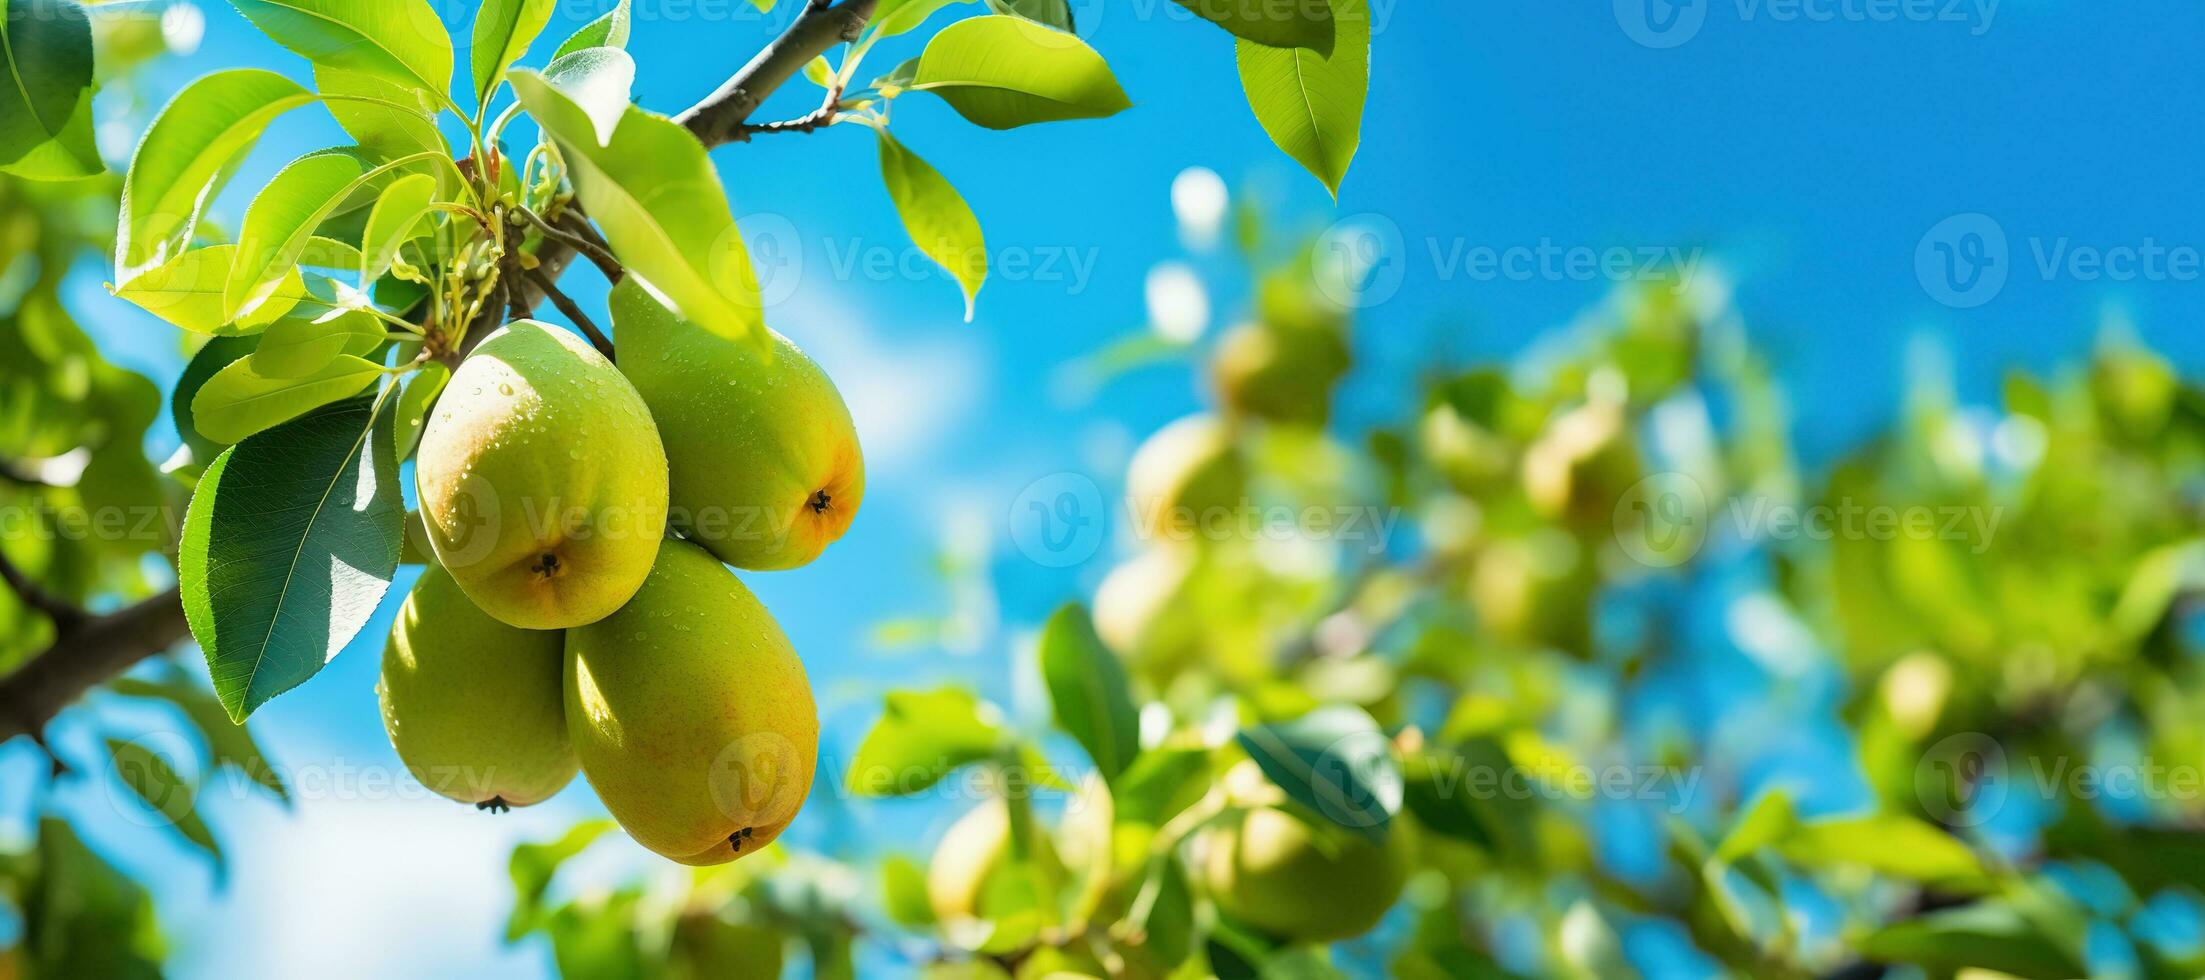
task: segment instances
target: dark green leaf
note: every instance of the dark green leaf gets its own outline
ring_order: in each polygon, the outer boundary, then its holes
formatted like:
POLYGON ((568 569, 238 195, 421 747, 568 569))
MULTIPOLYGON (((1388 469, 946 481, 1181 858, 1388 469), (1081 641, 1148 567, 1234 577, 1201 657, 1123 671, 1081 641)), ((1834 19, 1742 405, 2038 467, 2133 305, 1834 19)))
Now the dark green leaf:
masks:
POLYGON ((1272 781, 1284 789, 1289 797, 1328 820, 1374 840, 1383 840, 1403 800, 1403 779, 1390 742, 1367 713, 1357 708, 1339 706, 1321 708, 1291 722, 1245 728, 1238 737, 1241 744, 1272 781))
POLYGON ((310 678, 360 631, 385 593, 398 564, 402 516, 390 424, 395 412, 377 412, 375 400, 362 398, 328 407, 257 435, 222 453, 202 478, 187 511, 178 574, 188 621, 208 660, 217 695, 234 720, 240 721, 268 699, 310 678))
POLYGON ((201 346, 186 367, 174 390, 171 401, 172 415, 180 436, 190 448, 195 462, 202 466, 212 461, 228 443, 217 442, 200 432, 191 413, 192 400, 205 383, 226 366, 252 353, 257 342, 251 337, 213 337, 201 346))
POLYGON ((63 179, 95 175, 104 169, 93 142, 90 118, 94 72, 93 38, 90 23, 83 9, 70 0, 5 0, 5 21, 0 23, 0 56, 8 75, 8 83, 0 86, 0 170, 38 179, 63 179))

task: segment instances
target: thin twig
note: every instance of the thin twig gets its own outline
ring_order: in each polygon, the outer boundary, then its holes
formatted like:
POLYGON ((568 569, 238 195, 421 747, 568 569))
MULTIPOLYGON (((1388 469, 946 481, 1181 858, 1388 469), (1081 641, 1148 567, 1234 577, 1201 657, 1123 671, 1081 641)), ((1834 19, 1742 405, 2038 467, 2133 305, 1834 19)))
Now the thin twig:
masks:
POLYGON ((805 115, 793 119, 757 124, 744 123, 735 126, 731 139, 738 142, 747 142, 753 135, 791 132, 809 133, 833 124, 839 116, 841 99, 844 91, 843 86, 839 83, 830 86, 821 106, 805 115))
POLYGON ((625 271, 621 264, 607 249, 567 228, 555 226, 529 208, 519 207, 513 212, 522 216, 548 238, 575 250, 591 261, 610 282, 618 284, 624 276, 625 271))
POLYGON ((81 608, 48 592, 22 572, 4 553, 0 551, 0 577, 24 605, 45 615, 53 621, 57 632, 67 633, 89 615, 81 608))
POLYGON ((576 303, 557 288, 556 284, 537 270, 529 270, 528 275, 531 282, 565 315, 578 327, 597 349, 609 361, 615 359, 615 351, 611 340, 605 335, 576 303))

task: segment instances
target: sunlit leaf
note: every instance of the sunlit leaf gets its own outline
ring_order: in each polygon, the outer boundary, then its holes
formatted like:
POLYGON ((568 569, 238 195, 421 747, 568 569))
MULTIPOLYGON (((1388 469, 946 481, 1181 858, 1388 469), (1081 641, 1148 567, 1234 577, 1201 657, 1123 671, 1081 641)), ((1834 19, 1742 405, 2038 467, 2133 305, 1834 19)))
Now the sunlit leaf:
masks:
POLYGON ((398 414, 394 426, 397 458, 402 462, 412 456, 425 429, 426 419, 451 377, 450 367, 439 361, 431 361, 423 366, 405 385, 398 402, 398 414))
POLYGON ((453 56, 449 37, 428 0, 230 0, 243 15, 276 42, 318 65, 365 73, 440 98, 452 82, 453 56))
POLYGON ((615 827, 613 821, 600 819, 577 822, 558 839, 543 843, 523 843, 515 847, 509 859, 509 873, 515 893, 515 905, 507 921, 506 940, 512 942, 540 927, 547 912, 543 907, 543 899, 559 867, 578 854, 601 836, 615 827))
POLYGON ((581 50, 593 47, 607 47, 624 48, 628 40, 631 26, 630 0, 619 0, 613 9, 585 26, 569 37, 553 54, 554 61, 581 50))
POLYGON ((226 180, 232 162, 253 145, 276 117, 313 101, 314 96, 296 83, 276 73, 257 69, 231 69, 204 76, 185 86, 154 119, 137 147, 125 179, 117 238, 116 281, 127 282, 143 270, 169 260, 179 243, 187 244, 201 212, 226 180))
POLYGON ((968 120, 987 129, 1007 129, 1032 123, 1110 116, 1132 105, 1104 60, 1077 37, 1016 16, 992 15, 961 20, 943 29, 926 45, 909 89, 937 94, 968 120))
POLYGON ((248 369, 251 374, 266 380, 302 379, 320 372, 342 356, 365 358, 386 340, 387 330, 380 320, 362 310, 353 310, 322 319, 298 317, 279 319, 261 335, 248 369))
POLYGON ((324 97, 330 113, 350 136, 361 145, 392 157, 421 152, 450 153, 449 142, 436 124, 437 103, 426 94, 375 75, 318 65, 314 70, 315 84, 324 97))
POLYGON ((362 283, 372 282, 388 272, 404 244, 419 235, 437 191, 437 178, 427 174, 408 174, 393 180, 383 191, 370 212, 361 248, 360 279, 362 283))
POLYGON ((852 792, 869 796, 909 795, 929 788, 959 767, 994 756, 1001 750, 1005 735, 991 706, 986 706, 969 692, 947 687, 929 692, 895 692, 887 695, 884 715, 868 733, 851 760, 846 782, 852 792))
POLYGON ((756 275, 717 175, 698 139, 671 119, 628 106, 609 140, 601 141, 587 110, 543 74, 520 68, 509 76, 520 100, 558 145, 582 205, 599 225, 629 274, 663 298, 685 319, 732 340, 763 337, 764 318, 756 275))
POLYGON ((914 244, 957 280, 965 295, 965 320, 972 321, 976 296, 987 276, 988 260, 982 228, 961 195, 938 171, 882 129, 877 132, 882 179, 914 244))
POLYGON ((274 376, 263 372, 252 357, 229 364, 207 381, 194 398, 192 408, 198 430, 209 439, 234 444, 250 436, 362 391, 382 375, 381 367, 358 356, 340 353, 303 374, 274 376))
POLYGON ((271 322, 289 313, 307 297, 308 290, 297 268, 288 270, 263 302, 249 313, 233 319, 224 308, 224 297, 236 256, 236 246, 216 245, 184 252, 116 287, 114 293, 182 329, 219 336, 243 336, 259 333, 271 322))
POLYGON ((1362 119, 1369 82, 1370 26, 1367 0, 1331 0, 1336 37, 1329 57, 1302 48, 1282 49, 1243 39, 1237 42, 1238 67, 1246 97, 1263 129, 1279 147, 1320 180, 1336 196, 1359 146, 1362 119))
POLYGON ((472 34, 471 57, 474 88, 478 104, 485 104, 507 70, 525 54, 529 46, 548 23, 559 0, 485 0, 477 7, 472 34))

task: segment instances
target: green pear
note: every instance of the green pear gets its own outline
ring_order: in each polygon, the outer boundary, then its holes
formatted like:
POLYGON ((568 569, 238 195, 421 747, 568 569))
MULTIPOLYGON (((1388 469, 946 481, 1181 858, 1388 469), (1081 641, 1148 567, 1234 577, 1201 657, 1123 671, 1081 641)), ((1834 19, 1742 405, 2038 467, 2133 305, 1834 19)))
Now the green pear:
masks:
POLYGON ((643 583, 664 535, 668 501, 667 462, 649 412, 632 386, 607 360, 573 333, 531 321, 517 321, 487 338, 453 375, 423 433, 416 470, 420 508, 434 553, 470 598, 487 613, 511 625, 533 629, 561 629, 598 621, 623 605, 643 583))
POLYGON ((1295 942, 1332 942, 1357 936, 1374 927, 1400 895, 1407 878, 1411 856, 1410 836, 1404 823, 1395 822, 1382 845, 1330 825, 1317 829, 1321 817, 1293 815, 1271 807, 1256 807, 1211 834, 1205 842, 1204 879, 1217 908, 1235 920, 1295 942))
POLYGON ((1268 324, 1245 324, 1228 331, 1221 340, 1211 366, 1213 379, 1229 412, 1291 425, 1322 426, 1328 418, 1334 387, 1351 367, 1351 353, 1344 333, 1325 329, 1284 328, 1268 324))
POLYGON ((1046 833, 1036 822, 1032 839, 1035 847, 1027 863, 1013 860, 1008 805, 1000 798, 988 798, 958 819, 944 836, 929 863, 927 883, 928 898, 938 920, 957 932, 971 931, 971 924, 991 919, 991 908, 1004 907, 1026 908, 1041 900, 1035 891, 1043 878, 1062 878, 1063 868, 1046 833), (1048 875, 1014 873, 1047 869, 1048 875))
POLYGON ((725 566, 697 545, 669 539, 635 599, 608 618, 567 632, 564 694, 568 729, 583 771, 612 815, 638 843, 668 858, 694 865, 721 864, 764 848, 791 823, 808 793, 816 765, 818 725, 814 701, 802 664, 770 613, 725 566))
POLYGON ((487 808, 530 805, 551 796, 572 780, 578 765, 568 738, 561 691, 562 637, 558 632, 525 630, 507 625, 481 612, 441 567, 431 564, 403 603, 385 648, 377 690, 387 734, 408 770, 427 788, 449 798, 487 808))
POLYGON ((620 365, 650 407, 663 437, 671 470, 671 497, 676 528, 729 564, 752 570, 782 570, 806 565, 846 531, 858 510, 866 487, 863 460, 851 415, 827 373, 779 333, 757 342, 733 341, 681 320, 656 299, 632 276, 613 289, 610 304, 621 352, 620 365))
POLYGON ((1128 503, 1138 536, 1153 544, 1215 543, 1238 533, 1241 515, 1247 504, 1247 466, 1235 443, 1231 426, 1213 416, 1199 414, 1179 419, 1154 433, 1136 450, 1128 466, 1127 485, 1128 503))

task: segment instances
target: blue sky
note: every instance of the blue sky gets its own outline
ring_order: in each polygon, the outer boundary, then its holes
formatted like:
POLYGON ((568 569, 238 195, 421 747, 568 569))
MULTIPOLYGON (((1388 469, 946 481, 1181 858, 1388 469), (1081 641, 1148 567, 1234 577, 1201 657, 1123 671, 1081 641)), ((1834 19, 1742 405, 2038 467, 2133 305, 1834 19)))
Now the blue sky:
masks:
MULTIPOLYGON (((1058 473, 1083 474, 1110 491, 1138 437, 1205 404, 1198 378, 1178 365, 1121 378, 1087 401, 1064 398, 1059 366, 1144 328, 1143 283, 1158 262, 1185 261, 1213 286, 1213 333, 1245 312, 1242 277, 1225 257, 1182 247, 1168 191, 1184 168, 1203 165, 1264 202, 1276 227, 1313 231, 1345 217, 1387 231, 1399 286, 1363 316, 1342 427, 1392 420, 1412 370, 1440 352, 1453 361, 1506 357, 1606 297, 1610 282, 1569 272, 1481 273, 1475 259, 1597 252, 1687 257, 1734 288, 1737 306, 1791 389, 1800 444, 1824 458, 1889 415, 1909 345, 1926 336, 1951 349, 1964 398, 1987 399, 2005 369, 2071 362, 2114 317, 2193 371, 2205 356, 2196 250, 2205 248, 2204 79, 2194 70, 2205 7, 2175 3, 2111 5, 2049 0, 1883 6, 1860 0, 1701 0, 1667 13, 1663 0, 1498 4, 1374 0, 1374 75, 1362 149, 1337 203, 1269 145, 1242 103, 1229 39, 1160 0, 1087 1, 1082 31, 1114 66, 1136 108, 1113 119, 987 133, 920 95, 895 106, 894 132, 957 184, 981 219, 998 266, 968 326, 954 285, 938 274, 867 276, 850 259, 907 248, 879 179, 871 135, 857 127, 762 139, 714 155, 748 228, 802 261, 772 319, 834 375, 856 412, 871 466, 867 502, 849 536, 805 570, 747 577, 806 657, 829 735, 822 773, 833 773, 892 685, 968 681, 1030 719, 1022 639, 1059 601, 1088 593, 1123 549, 1116 541, 1067 569, 1037 566, 1009 544, 1006 516, 1023 488, 1058 473), (945 611, 955 600, 977 626, 960 649, 879 650, 868 637, 876 622, 945 611), (1955 292, 1938 245, 2006 271, 2004 286, 1955 292), (929 570, 945 545, 978 557, 984 580, 954 591, 929 570), (2143 256, 2173 249, 2129 276, 2090 271, 2087 256, 2143 256)), ((542 948, 499 945, 510 843, 549 837, 597 805, 581 783, 549 804, 497 818, 391 789, 348 795, 340 771, 392 767, 371 691, 388 610, 329 669, 255 715, 254 726, 277 763, 329 783, 289 814, 258 798, 210 800, 210 822, 232 846, 232 879, 218 891, 200 860, 111 815, 104 786, 80 780, 62 790, 102 849, 156 885, 183 976, 228 976, 256 969, 323 975, 472 975, 548 968, 542 948)), ((638 101, 669 113, 707 92, 769 35, 769 24, 723 4, 658 2, 637 6, 638 101)), ((862 838, 883 849, 929 848, 955 811, 927 804, 837 809, 816 794, 803 844, 862 838)), ((209 4, 204 45, 157 68, 148 91, 165 94, 203 71, 249 63, 304 75, 302 62, 260 38, 225 6, 209 4)), ((104 296, 87 268, 77 309, 123 361, 168 380, 180 364, 172 331, 104 296)), ((217 210, 235 221, 252 189, 294 154, 343 140, 331 124, 302 112, 277 124, 217 210)), ((617 844, 598 860, 607 876, 656 865, 617 844)), ((817 94, 794 84, 762 116, 801 115, 817 94)), ((603 283, 585 268, 567 279, 585 306, 602 302, 603 283)), ((547 38, 577 28, 593 5, 565 0, 547 38)), ((881 71, 917 50, 910 38, 868 59, 881 71)), ((71 731, 64 748, 92 760, 91 732, 71 731)), ((0 755, 0 772, 24 767, 21 751, 0 755)))

